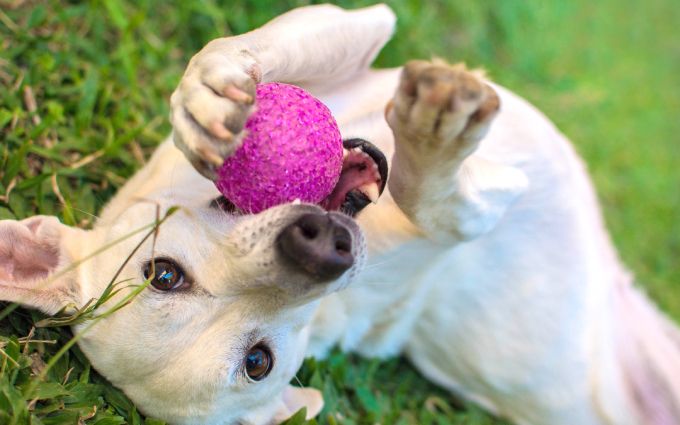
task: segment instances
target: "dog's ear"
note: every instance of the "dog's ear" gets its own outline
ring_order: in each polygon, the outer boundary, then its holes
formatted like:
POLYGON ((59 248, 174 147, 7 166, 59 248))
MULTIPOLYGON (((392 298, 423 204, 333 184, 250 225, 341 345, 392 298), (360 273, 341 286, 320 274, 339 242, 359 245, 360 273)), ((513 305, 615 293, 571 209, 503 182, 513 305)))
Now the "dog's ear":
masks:
POLYGON ((310 388, 301 388, 288 385, 284 391, 282 397, 282 405, 274 417, 275 423, 283 422, 305 406, 306 408, 306 419, 308 420, 313 418, 319 414, 324 405, 322 393, 316 389, 310 388))
POLYGON ((14 302, 41 310, 49 314, 54 314, 70 303, 79 303, 80 286, 75 278, 75 273, 68 271, 68 266, 73 260, 73 251, 79 246, 86 231, 74 228, 62 224, 54 217, 37 216, 20 221, 8 220, 0 220, 0 300, 14 302))

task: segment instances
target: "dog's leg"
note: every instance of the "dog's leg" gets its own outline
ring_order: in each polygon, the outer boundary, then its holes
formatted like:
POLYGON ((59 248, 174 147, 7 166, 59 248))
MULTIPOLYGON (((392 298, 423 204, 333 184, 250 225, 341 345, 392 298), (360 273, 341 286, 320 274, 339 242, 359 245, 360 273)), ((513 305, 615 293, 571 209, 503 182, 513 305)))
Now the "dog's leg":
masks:
POLYGON ((395 137, 395 152, 392 162, 392 174, 389 181, 390 192, 401 209, 430 237, 450 243, 472 239, 492 229, 508 207, 527 186, 526 176, 518 169, 488 161, 473 154, 487 131, 500 106, 498 97, 494 90, 477 75, 467 70, 464 65, 451 66, 442 62, 411 61, 404 67, 399 87, 394 98, 387 106, 386 117, 395 137))
POLYGON ((174 141, 198 171, 210 179, 215 179, 215 169, 238 146, 244 123, 252 109, 256 83, 273 81, 294 83, 301 85, 335 84, 347 79, 367 68, 394 31, 395 15, 385 4, 349 12, 329 4, 296 9, 273 20, 261 28, 239 36, 213 40, 192 58, 180 83, 171 100, 171 117, 174 129, 174 141))

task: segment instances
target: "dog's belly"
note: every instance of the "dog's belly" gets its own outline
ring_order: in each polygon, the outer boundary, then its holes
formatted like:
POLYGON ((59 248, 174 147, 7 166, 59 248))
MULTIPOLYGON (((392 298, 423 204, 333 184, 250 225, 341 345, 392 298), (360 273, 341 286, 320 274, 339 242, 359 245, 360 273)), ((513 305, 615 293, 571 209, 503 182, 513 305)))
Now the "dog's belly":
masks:
MULTIPOLYGON (((541 253, 539 249, 517 249, 524 244, 541 245, 540 238, 521 237, 516 235, 498 235, 499 240, 494 241, 494 235, 452 251, 444 260, 446 265, 427 296, 421 315, 415 322, 405 349, 408 356, 425 375, 433 381, 452 390, 460 392, 507 416, 527 419, 528 423, 573 424, 597 423, 589 401, 588 373, 586 289, 579 279, 593 279, 584 270, 560 268, 548 261, 541 261, 540 255, 559 256, 556 248, 541 253), (556 417, 546 421, 547 412, 556 417)), ((574 250, 570 254, 576 265, 578 253, 574 250)))

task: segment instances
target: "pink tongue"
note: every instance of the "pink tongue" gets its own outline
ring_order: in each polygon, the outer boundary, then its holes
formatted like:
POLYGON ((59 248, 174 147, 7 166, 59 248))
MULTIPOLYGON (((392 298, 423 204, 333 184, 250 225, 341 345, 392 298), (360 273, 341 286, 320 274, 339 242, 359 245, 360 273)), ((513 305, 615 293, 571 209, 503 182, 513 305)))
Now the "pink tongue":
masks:
POLYGON ((354 149, 346 155, 339 180, 331 194, 322 202, 322 206, 328 210, 339 210, 346 198, 347 194, 353 190, 358 190, 373 202, 377 201, 381 179, 377 166, 370 156, 364 153, 359 149, 354 149))

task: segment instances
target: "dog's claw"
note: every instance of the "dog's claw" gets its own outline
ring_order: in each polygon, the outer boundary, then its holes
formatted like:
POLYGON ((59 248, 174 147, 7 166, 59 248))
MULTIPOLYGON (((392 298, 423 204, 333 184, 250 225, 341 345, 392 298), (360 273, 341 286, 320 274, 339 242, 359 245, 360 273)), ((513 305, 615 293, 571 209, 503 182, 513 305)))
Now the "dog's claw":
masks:
POLYGON ((200 158, 214 166, 218 167, 223 164, 224 160, 221 156, 210 148, 202 147, 197 147, 196 151, 200 158))
POLYGON ((229 141, 233 139, 233 133, 231 132, 220 122, 215 121, 211 124, 209 129, 212 134, 213 135, 218 138, 225 141, 229 141))
POLYGON ((244 103, 249 105, 253 103, 253 97, 237 87, 233 84, 227 84, 223 90, 223 95, 228 98, 236 102, 244 103))

